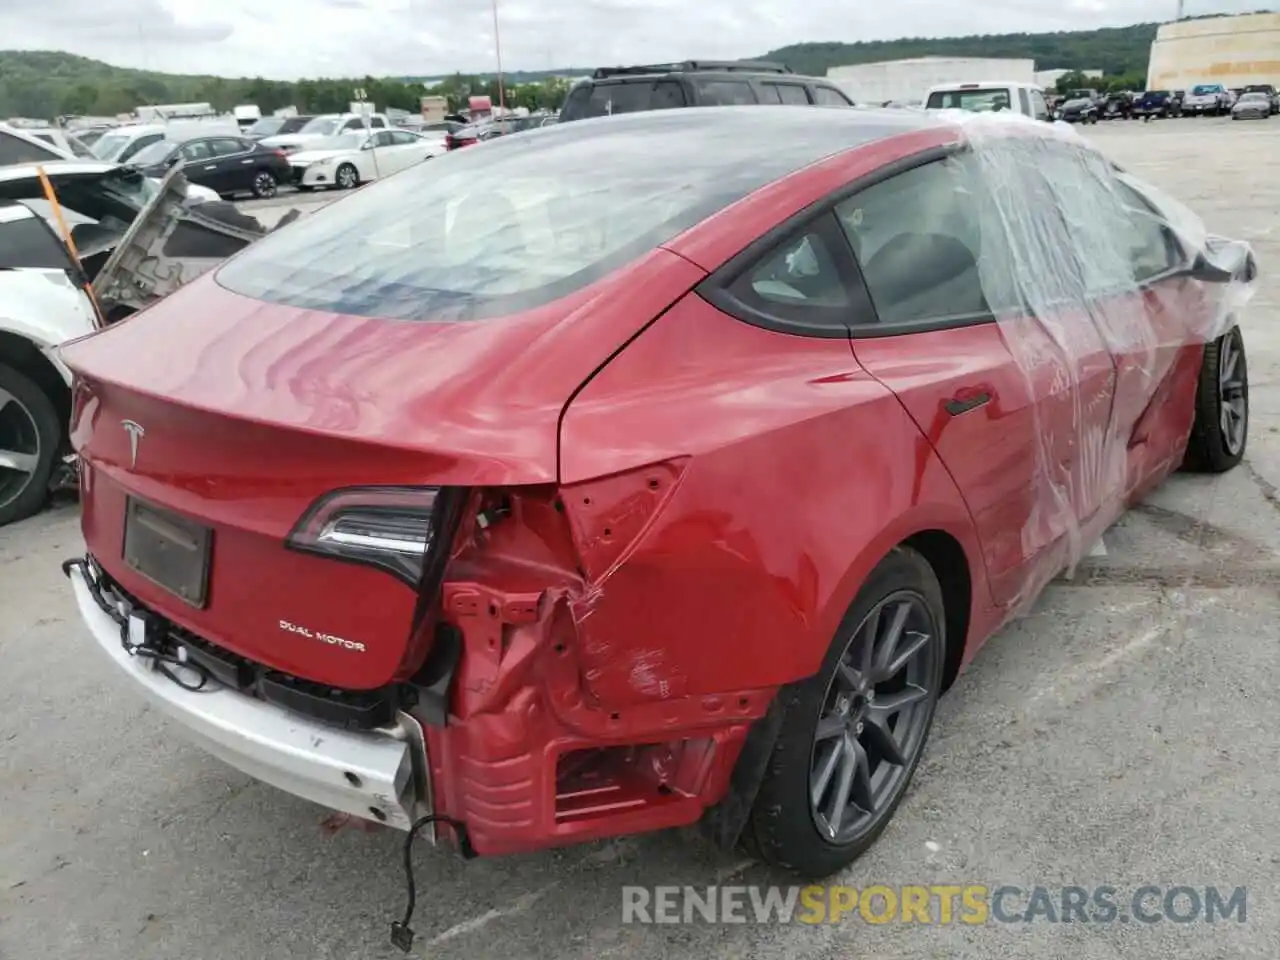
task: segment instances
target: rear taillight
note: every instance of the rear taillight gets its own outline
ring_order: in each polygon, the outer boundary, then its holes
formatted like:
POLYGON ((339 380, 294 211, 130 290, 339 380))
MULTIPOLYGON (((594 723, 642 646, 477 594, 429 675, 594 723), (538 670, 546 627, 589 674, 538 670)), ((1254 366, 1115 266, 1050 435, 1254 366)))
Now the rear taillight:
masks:
POLYGON ((452 134, 447 134, 445 140, 446 150, 454 150, 458 145, 456 140, 452 134))
POLYGON ((286 159, 288 155, 283 149, 278 149, 278 148, 272 151, 276 156, 282 159, 286 159))
POLYGON ((286 541, 292 549, 383 569, 415 588, 421 580, 425 561, 433 539, 433 525, 439 489, 420 487, 357 487, 335 491, 318 500, 301 519, 286 541))

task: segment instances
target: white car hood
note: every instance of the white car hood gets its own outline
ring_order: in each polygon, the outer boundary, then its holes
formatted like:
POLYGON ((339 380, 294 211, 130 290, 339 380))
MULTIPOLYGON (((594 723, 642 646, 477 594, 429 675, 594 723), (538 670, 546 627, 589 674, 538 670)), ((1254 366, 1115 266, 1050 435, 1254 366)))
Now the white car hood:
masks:
POLYGON ((293 153, 288 157, 290 163, 309 164, 351 155, 357 151, 343 150, 304 150, 293 153))

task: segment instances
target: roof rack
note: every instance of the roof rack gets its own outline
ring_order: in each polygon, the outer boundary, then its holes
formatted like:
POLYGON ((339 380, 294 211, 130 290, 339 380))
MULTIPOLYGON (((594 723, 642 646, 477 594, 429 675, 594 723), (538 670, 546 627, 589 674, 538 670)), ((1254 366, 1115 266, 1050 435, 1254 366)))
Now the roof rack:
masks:
POLYGON ((683 62, 597 68, 592 75, 593 79, 603 79, 617 76, 709 71, 724 72, 789 74, 794 71, 784 64, 768 61, 730 61, 688 60, 683 62))

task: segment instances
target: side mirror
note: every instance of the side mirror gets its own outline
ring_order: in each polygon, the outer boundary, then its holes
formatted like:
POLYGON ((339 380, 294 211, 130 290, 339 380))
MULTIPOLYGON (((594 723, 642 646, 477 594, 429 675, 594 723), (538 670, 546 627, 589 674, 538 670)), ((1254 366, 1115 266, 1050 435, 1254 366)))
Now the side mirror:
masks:
POLYGON ((176 154, 170 156, 165 162, 166 167, 171 167, 179 163, 181 159, 180 155, 176 154))
POLYGON ((1252 253, 1239 271, 1228 270, 1211 262, 1203 252, 1198 252, 1188 271, 1189 277, 1208 283, 1228 283, 1238 279, 1247 282, 1252 282, 1256 277, 1256 263, 1252 253))
POLYGON ((370 150, 374 149, 375 144, 373 140, 369 140, 362 145, 361 150, 370 150))

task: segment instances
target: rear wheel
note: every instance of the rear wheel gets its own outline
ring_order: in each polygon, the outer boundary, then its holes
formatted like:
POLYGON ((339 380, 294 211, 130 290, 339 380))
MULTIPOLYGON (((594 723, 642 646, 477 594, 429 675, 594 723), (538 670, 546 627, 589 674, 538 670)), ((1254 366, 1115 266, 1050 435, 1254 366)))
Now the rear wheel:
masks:
POLYGON ((46 501, 49 483, 55 467, 63 433, 60 420, 53 403, 35 383, 22 373, 0 364, 0 526, 26 518, 38 512, 46 501))
POLYGON ((255 197, 262 199, 268 199, 276 196, 278 187, 277 181, 274 175, 268 170, 261 170, 256 172, 252 184, 252 191, 255 197))
POLYGON ((897 548, 872 572, 842 622, 817 675, 781 691, 783 717, 780 732, 743 838, 749 850, 766 861, 808 878, 827 877, 843 868, 871 846, 887 826, 908 788, 928 737, 942 683, 945 645, 943 603, 937 578, 923 557, 911 549, 897 548))
POLYGON ((1249 412, 1247 364, 1243 338, 1239 327, 1234 327, 1221 337, 1205 346, 1200 375, 1197 386, 1195 418, 1184 462, 1184 468, 1199 472, 1220 473, 1232 469, 1242 460, 1247 445, 1249 412))

